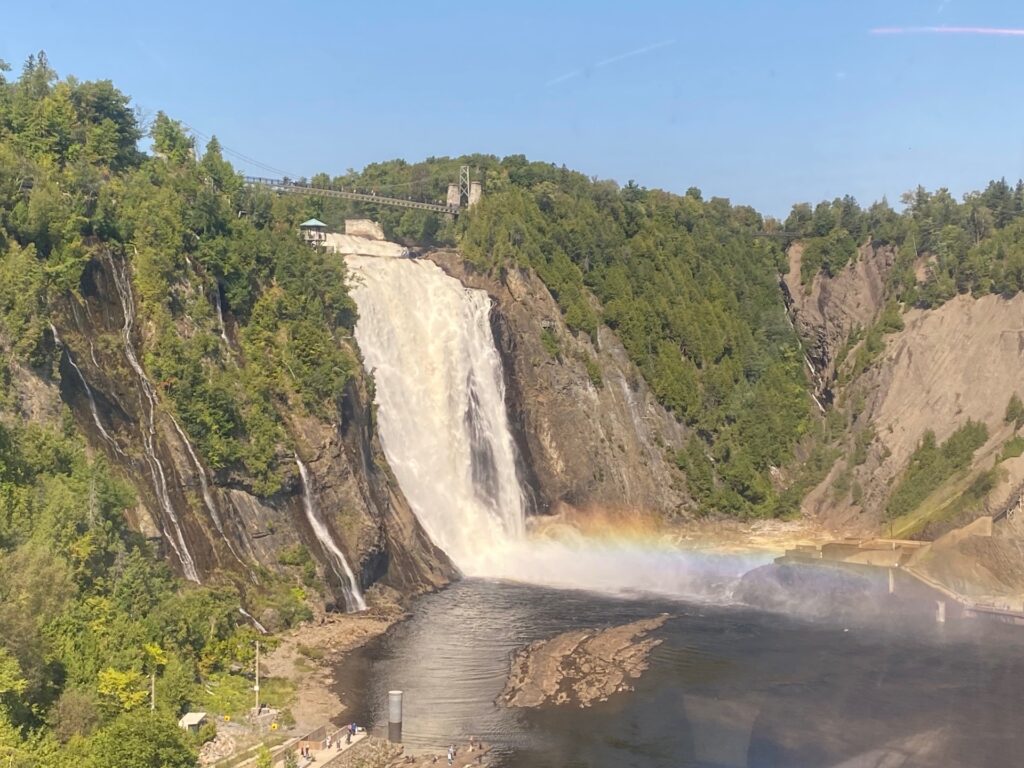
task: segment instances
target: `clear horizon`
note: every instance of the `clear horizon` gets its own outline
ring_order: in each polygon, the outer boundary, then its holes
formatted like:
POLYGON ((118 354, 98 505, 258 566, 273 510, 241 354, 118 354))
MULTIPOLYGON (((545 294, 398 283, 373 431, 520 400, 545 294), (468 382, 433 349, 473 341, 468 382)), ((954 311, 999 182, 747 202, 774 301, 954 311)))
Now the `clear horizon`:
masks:
MULTIPOLYGON (((885 195, 894 206, 909 189, 947 187, 957 197, 1001 176, 1012 182, 1024 175, 1024 138, 1017 127, 1024 116, 1016 75, 1024 50, 1024 10, 1008 2, 940 0, 893 5, 873 0, 846 7, 798 0, 786 3, 646 3, 625 9, 602 3, 517 4, 514 10, 432 4, 342 8, 316 2, 282 9, 261 1, 239 9, 185 2, 168 15, 138 4, 112 3, 90 8, 60 1, 6 10, 0 53, 17 74, 27 55, 43 49, 60 76, 111 80, 150 116, 161 109, 205 137, 215 133, 226 148, 299 177, 325 171, 335 176, 376 161, 468 154, 523 155, 595 176, 683 193, 690 186, 782 218, 794 203, 853 195, 864 206, 885 195)), ((260 172, 259 167, 231 158, 241 170, 260 172)))

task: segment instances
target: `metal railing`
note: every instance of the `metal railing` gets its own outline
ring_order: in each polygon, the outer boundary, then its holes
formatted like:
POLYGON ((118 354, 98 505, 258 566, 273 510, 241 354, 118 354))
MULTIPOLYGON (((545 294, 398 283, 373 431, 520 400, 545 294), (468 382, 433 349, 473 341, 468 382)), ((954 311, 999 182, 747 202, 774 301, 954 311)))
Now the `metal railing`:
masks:
POLYGON ((278 191, 301 194, 348 199, 370 204, 383 205, 457 215, 460 211, 460 207, 408 199, 387 197, 373 193, 350 191, 314 186, 306 182, 250 176, 244 176, 245 185, 262 187, 278 191))

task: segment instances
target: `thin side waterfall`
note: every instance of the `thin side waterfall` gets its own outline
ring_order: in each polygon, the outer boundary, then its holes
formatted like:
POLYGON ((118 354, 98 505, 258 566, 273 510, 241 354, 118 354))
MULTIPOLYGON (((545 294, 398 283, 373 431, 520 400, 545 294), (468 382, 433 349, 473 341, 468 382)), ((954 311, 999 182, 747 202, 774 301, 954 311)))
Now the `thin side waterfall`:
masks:
POLYGON ((248 619, 260 633, 266 635, 268 632, 264 625, 263 625, 250 613, 242 607, 238 607, 239 613, 248 619))
POLYGON ((309 524, 331 563, 331 567, 341 584, 344 594, 346 609, 350 612, 366 610, 367 606, 354 573, 349 565, 345 556, 335 541, 329 529, 320 517, 314 501, 308 469, 297 456, 295 460, 299 470, 303 492, 303 508, 309 524))
POLYGON ((467 575, 494 575, 495 562, 509 542, 521 539, 526 529, 524 496, 516 470, 516 453, 507 418, 501 362, 489 328, 490 300, 485 292, 466 288, 430 261, 354 256, 346 257, 360 314, 355 333, 367 366, 374 376, 380 434, 390 465, 425 531, 467 575))
POLYGON ((206 479, 204 470, 187 436, 175 419, 171 418, 172 424, 183 442, 192 461, 200 482, 202 496, 206 507, 219 533, 226 538, 221 519, 212 498, 206 479))
MULTIPOLYGON (((226 533, 220 516, 208 485, 204 468, 199 460, 187 435, 174 418, 170 417, 171 422, 185 446, 190 457, 199 480, 204 503, 219 534, 238 563, 245 567, 245 564, 236 550, 230 538, 226 533)), ((254 574, 246 567, 251 579, 255 584, 257 581, 254 574)))
POLYGON ((224 321, 219 286, 216 291, 215 300, 220 336, 225 345, 230 349, 230 343, 226 334, 226 330, 224 321))
POLYGON ((138 378, 144 401, 143 406, 148 423, 141 431, 145 456, 153 479, 154 490, 164 512, 165 519, 170 522, 174 535, 166 538, 181 563, 184 575, 192 581, 199 582, 195 561, 189 552, 180 522, 169 496, 165 471, 154 447, 155 433, 156 395, 150 382, 136 356, 131 339, 134 317, 134 302, 129 275, 119 270, 112 257, 108 259, 124 317, 122 333, 126 358, 138 378))
POLYGON ((91 415, 95 425, 101 435, 116 452, 123 455, 123 453, 115 440, 104 427, 100 419, 92 390, 83 373, 75 361, 70 350, 62 341, 54 325, 50 323, 49 327, 54 338, 55 343, 63 349, 71 366, 75 372, 87 396, 91 415))

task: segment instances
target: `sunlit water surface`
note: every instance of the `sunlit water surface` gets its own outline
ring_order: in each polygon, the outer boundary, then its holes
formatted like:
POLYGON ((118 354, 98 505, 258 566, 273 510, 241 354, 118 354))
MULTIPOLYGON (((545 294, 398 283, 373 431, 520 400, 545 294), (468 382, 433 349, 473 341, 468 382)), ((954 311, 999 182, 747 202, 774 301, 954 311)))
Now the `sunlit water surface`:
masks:
POLYGON ((1024 690, 1024 632, 1008 626, 973 623, 936 624, 930 612, 901 609, 881 619, 806 621, 744 608, 686 604, 662 598, 626 599, 496 581, 466 580, 416 602, 413 617, 347 661, 339 672, 339 687, 359 705, 354 714, 359 723, 386 724, 386 690, 405 690, 404 739, 409 746, 438 748, 476 736, 497 746, 501 764, 510 768, 584 766, 921 766, 1018 766, 1024 749, 1020 704, 1024 690), (651 655, 651 667, 630 691, 590 708, 504 709, 494 703, 504 684, 511 652, 521 645, 575 627, 606 626, 664 612, 677 616, 656 634, 664 641, 651 655))

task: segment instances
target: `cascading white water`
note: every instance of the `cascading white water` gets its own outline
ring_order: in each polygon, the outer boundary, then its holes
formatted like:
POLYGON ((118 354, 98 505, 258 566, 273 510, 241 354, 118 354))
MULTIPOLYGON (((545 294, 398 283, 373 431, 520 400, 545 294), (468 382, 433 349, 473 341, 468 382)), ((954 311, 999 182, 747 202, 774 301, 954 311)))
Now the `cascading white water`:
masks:
POLYGON ((219 289, 218 287, 215 297, 215 306, 216 306, 220 337, 226 346, 230 349, 230 343, 226 333, 225 323, 224 323, 222 306, 219 289))
POLYGON ((260 633, 265 635, 269 633, 265 626, 261 623, 250 613, 242 607, 238 608, 239 613, 249 620, 260 633))
POLYGON ((346 260, 353 277, 352 290, 360 311, 355 333, 367 367, 374 376, 380 433, 386 455, 410 504, 428 534, 467 575, 491 575, 507 544, 524 535, 524 498, 516 470, 516 454, 507 419, 501 361, 493 342, 489 321, 490 299, 483 291, 469 290, 430 261, 349 255, 346 260))
POLYGON ((131 338, 135 314, 130 278, 127 274, 120 271, 111 256, 109 262, 115 286, 122 308, 124 319, 122 334, 126 358, 136 375, 144 398, 143 409, 146 413, 147 425, 141 430, 144 452, 153 479, 154 491, 175 534, 166 538, 181 563, 183 573, 189 580, 200 582, 194 559, 189 551, 180 522, 169 496, 165 471, 154 446, 156 407, 156 395, 150 382, 136 356, 131 338))
POLYGON ((86 394, 92 418, 97 429, 103 437, 117 453, 124 455, 115 439, 110 435, 101 422, 92 390, 83 373, 75 361, 70 350, 65 346, 54 325, 50 323, 50 329, 56 344, 63 348, 70 365, 75 372, 86 394))
POLYGON ((205 470, 198 457, 187 435, 174 418, 170 417, 172 423, 184 445, 190 457, 200 484, 202 498, 218 532, 236 560, 246 571, 254 584, 258 582, 254 573, 245 564, 225 530, 215 502, 207 482, 205 470))
POLYGON ((582 536, 538 539, 526 537, 524 497, 516 470, 516 454, 505 403, 503 372, 489 322, 490 300, 483 291, 468 289, 427 259, 346 256, 352 294, 360 310, 355 332, 367 369, 373 374, 378 427, 385 454, 413 511, 431 538, 466 575, 501 578, 560 587, 616 592, 654 592, 697 600, 730 601, 734 584, 744 572, 771 559, 769 554, 723 556, 708 552, 693 552, 621 538, 594 540, 582 536))
POLYGON ((320 517, 314 501, 308 469, 297 456, 295 460, 299 470, 303 492, 303 507, 308 523, 321 545, 325 554, 331 562, 332 569, 340 582, 344 593, 346 608, 349 612, 366 610, 367 606, 354 573, 349 565, 345 556, 335 541, 329 529, 320 517))

